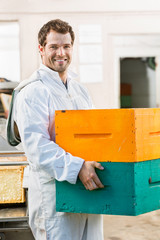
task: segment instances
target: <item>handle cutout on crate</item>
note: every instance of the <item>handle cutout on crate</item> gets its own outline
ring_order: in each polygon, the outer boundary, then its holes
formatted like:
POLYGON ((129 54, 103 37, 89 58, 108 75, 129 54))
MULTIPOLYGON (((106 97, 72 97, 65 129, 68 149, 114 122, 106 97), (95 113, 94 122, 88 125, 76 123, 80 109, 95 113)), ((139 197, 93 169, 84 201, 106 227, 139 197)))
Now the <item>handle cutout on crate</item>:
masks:
POLYGON ((149 179, 149 183, 150 187, 159 186, 160 186, 160 181, 152 181, 152 180, 151 176, 149 179))
POLYGON ((75 139, 76 138, 85 139, 103 139, 110 138, 112 135, 112 133, 83 133, 81 134, 74 134, 75 139))
POLYGON ((150 132, 149 135, 152 136, 160 136, 160 131, 156 131, 158 132, 150 132))

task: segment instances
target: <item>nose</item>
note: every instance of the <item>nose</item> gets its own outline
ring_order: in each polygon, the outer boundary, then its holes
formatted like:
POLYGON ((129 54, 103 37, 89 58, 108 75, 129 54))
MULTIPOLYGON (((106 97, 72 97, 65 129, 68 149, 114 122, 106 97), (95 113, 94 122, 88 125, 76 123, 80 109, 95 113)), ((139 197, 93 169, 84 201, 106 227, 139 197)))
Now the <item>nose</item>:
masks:
POLYGON ((63 46, 62 46, 58 48, 57 51, 57 55, 60 56, 64 56, 65 54, 65 52, 63 46))

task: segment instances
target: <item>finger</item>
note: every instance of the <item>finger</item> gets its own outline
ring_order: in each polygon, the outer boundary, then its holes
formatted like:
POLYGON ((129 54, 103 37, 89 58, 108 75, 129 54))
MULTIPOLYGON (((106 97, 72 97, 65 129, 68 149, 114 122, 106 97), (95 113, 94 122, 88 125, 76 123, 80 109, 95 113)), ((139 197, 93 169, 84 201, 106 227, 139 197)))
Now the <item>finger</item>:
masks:
POLYGON ((97 189, 98 187, 92 179, 88 184, 88 189, 92 191, 93 190, 97 189))
POLYGON ((92 179, 91 181, 92 189, 97 189, 98 187, 94 181, 92 179))
POLYGON ((89 190, 87 184, 84 184, 84 187, 87 189, 85 190, 89 190))
POLYGON ((99 169, 102 170, 105 168, 99 163, 97 162, 94 162, 94 166, 99 169))
POLYGON ((84 185, 87 190, 93 190, 94 188, 98 188, 95 183, 94 183, 92 179, 90 180, 89 181, 84 184, 86 185, 84 185))
POLYGON ((100 188, 104 188, 104 186, 101 182, 96 173, 93 178, 93 180, 99 189, 100 188))

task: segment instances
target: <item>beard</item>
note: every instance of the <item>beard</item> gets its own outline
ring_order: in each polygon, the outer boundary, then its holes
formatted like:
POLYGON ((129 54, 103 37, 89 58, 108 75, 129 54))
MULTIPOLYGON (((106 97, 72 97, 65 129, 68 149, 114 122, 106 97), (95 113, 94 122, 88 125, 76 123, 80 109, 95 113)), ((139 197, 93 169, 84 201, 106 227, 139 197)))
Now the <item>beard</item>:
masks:
POLYGON ((57 72, 61 72, 59 73, 66 71, 69 65, 70 65, 70 61, 67 59, 63 60, 65 59, 62 59, 62 63, 60 58, 59 61, 55 60, 55 58, 52 58, 51 63, 52 63, 51 66, 52 64, 52 69, 57 72))

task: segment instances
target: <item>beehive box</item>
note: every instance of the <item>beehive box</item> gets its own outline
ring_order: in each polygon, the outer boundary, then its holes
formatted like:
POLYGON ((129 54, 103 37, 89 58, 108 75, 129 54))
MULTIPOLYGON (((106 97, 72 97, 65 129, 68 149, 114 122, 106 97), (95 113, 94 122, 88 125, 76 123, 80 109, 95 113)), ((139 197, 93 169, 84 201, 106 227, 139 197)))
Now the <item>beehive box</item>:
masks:
POLYGON ((132 87, 131 84, 123 83, 121 83, 120 90, 120 96, 121 108, 131 108, 132 104, 131 103, 132 87))
POLYGON ((56 112, 56 143, 72 154, 83 158, 88 161, 99 161, 104 167, 104 171, 96 170, 99 177, 104 185, 104 189, 100 189, 92 191, 87 191, 79 179, 75 185, 70 184, 67 182, 56 182, 56 210, 62 212, 79 212, 97 214, 129 215, 133 216, 155 210, 160 208, 160 109, 117 109, 113 110, 91 110, 69 111, 60 111, 56 112))
POLYGON ((122 215, 135 216, 144 213, 159 209, 160 207, 160 159, 157 160, 132 163, 114 163, 116 162, 101 163, 104 167, 104 171, 96 170, 96 171, 100 179, 104 185, 104 189, 100 189, 92 191, 87 191, 79 179, 76 184, 71 184, 67 182, 60 182, 56 181, 56 210, 59 212, 88 213, 91 214, 105 214, 122 215))
POLYGON ((131 96, 122 96, 120 97, 121 101, 121 108, 131 108, 132 104, 130 103, 132 103, 131 98, 131 96))
POLYGON ((56 143, 64 149, 72 154, 83 158, 88 161, 113 162, 135 162, 156 159, 160 158, 160 109, 110 109, 108 110, 80 110, 56 111, 55 125, 56 137, 56 143))
POLYGON ((15 203, 23 203, 25 200, 25 194, 22 184, 23 186, 23 176, 24 166, 0 166, 0 204, 15 203))

